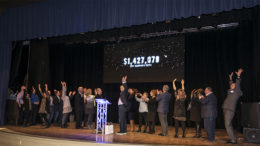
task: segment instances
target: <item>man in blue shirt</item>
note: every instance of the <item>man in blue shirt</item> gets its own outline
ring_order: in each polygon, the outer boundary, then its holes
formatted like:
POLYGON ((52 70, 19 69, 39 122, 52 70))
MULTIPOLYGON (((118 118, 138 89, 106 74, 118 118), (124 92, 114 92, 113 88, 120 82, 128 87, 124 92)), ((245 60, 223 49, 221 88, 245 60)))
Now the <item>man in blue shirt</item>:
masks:
POLYGON ((30 99, 31 97, 32 107, 32 120, 31 118, 32 122, 32 125, 35 125, 36 124, 36 120, 39 104, 39 98, 37 94, 36 93, 35 87, 33 85, 32 87, 32 93, 30 99))

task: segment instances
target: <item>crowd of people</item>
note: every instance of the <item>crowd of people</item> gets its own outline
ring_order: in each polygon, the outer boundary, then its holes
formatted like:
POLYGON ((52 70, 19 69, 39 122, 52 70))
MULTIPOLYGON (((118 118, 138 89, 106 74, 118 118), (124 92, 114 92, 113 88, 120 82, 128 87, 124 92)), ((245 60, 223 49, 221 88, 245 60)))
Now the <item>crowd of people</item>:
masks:
MULTIPOLYGON (((133 118, 133 104, 134 98, 139 104, 139 123, 138 130, 136 132, 140 132, 154 134, 155 130, 154 128, 155 124, 156 114, 158 114, 159 119, 161 126, 162 132, 157 135, 162 136, 168 136, 168 123, 167 116, 169 112, 169 108, 171 96, 168 85, 163 85, 162 90, 156 89, 150 91, 150 98, 148 92, 139 93, 137 89, 127 88, 126 79, 127 81, 127 76, 122 78, 122 84, 120 88, 121 93, 118 101, 119 111, 119 117, 120 131, 116 134, 121 135, 125 135, 127 131, 126 130, 126 116, 127 112, 130 125, 131 132, 134 132, 134 127, 133 118), (144 128, 142 132, 142 126, 144 123, 144 128), (146 130, 149 125, 149 131, 146 130)), ((196 135, 194 135, 194 138, 199 138, 202 136, 201 131, 201 124, 203 119, 204 127, 207 134, 207 140, 211 142, 215 141, 215 127, 217 115, 217 98, 213 91, 212 87, 209 86, 204 89, 201 88, 192 90, 190 97, 190 102, 187 108, 185 102, 187 96, 185 90, 184 80, 181 80, 181 88, 177 90, 176 83, 176 79, 174 79, 173 82, 174 98, 175 96, 174 107, 174 111, 173 115, 175 126, 175 133, 174 137, 177 138, 179 137, 179 124, 182 128, 182 137, 185 138, 186 136, 186 121, 187 119, 186 112, 190 110, 190 121, 193 121, 195 124, 196 135)), ((223 108, 225 127, 228 135, 231 139, 226 143, 232 144, 236 144, 237 140, 234 134, 232 124, 232 120, 235 114, 236 105, 238 100, 242 96, 242 92, 240 86, 241 79, 240 77, 243 71, 241 68, 236 71, 236 79, 237 80, 233 81, 233 71, 229 76, 229 81, 230 87, 228 91, 227 96, 222 107, 223 108)))
MULTIPOLYGON (((96 106, 95 99, 102 99, 102 90, 98 88, 94 90, 94 96, 92 93, 92 89, 78 87, 78 91, 71 91, 67 92, 67 87, 66 82, 62 81, 61 84, 61 90, 49 90, 47 84, 44 85, 44 90, 42 90, 40 83, 37 89, 33 86, 30 94, 25 86, 22 85, 16 99, 19 110, 19 116, 18 125, 28 126, 36 124, 36 118, 39 114, 41 121, 41 123, 48 128, 52 125, 61 126, 61 128, 68 128, 69 114, 74 111, 76 118, 76 129, 82 129, 84 125, 89 129, 94 129, 94 125, 96 106)), ((119 120, 120 130, 117 134, 120 135, 125 135, 127 131, 127 119, 129 120, 131 132, 155 133, 155 127, 156 115, 158 115, 162 130, 159 136, 168 136, 168 123, 167 116, 169 112, 170 101, 172 96, 169 92, 169 85, 163 85, 162 90, 158 89, 154 89, 149 92, 140 93, 137 89, 129 88, 127 86, 127 76, 122 77, 122 78, 122 83, 120 86, 120 95, 118 99, 119 120), (134 127, 135 107, 135 100, 139 103, 138 113, 139 121, 138 130, 136 131, 134 127), (143 124, 144 126, 142 131, 143 124)), ((181 88, 177 89, 176 84, 177 79, 174 79, 173 82, 174 98, 175 96, 173 117, 175 125, 175 132, 174 137, 179 138, 179 127, 181 124, 182 130, 182 137, 186 138, 186 123, 187 119, 186 112, 190 111, 190 121, 194 121, 196 133, 193 138, 199 138, 202 136, 201 131, 201 127, 202 119, 207 135, 207 140, 211 142, 215 140, 215 126, 217 114, 217 98, 213 92, 213 89, 209 86, 204 89, 196 89, 192 90, 187 108, 185 102, 187 99, 187 95, 185 91, 185 84, 184 80, 181 80, 181 88)), ((237 141, 232 128, 232 120, 234 116, 237 100, 243 95, 240 86, 241 79, 240 77, 244 69, 238 69, 236 73, 236 82, 233 81, 233 72, 229 76, 230 89, 228 91, 227 96, 222 107, 223 109, 226 130, 231 140, 227 142, 234 144, 238 142, 237 141)))
POLYGON ((61 128, 67 128, 68 126, 69 116, 71 112, 75 113, 76 117, 76 128, 79 129, 83 128, 83 126, 87 126, 88 129, 94 129, 93 121, 95 116, 96 107, 95 99, 103 98, 102 93, 101 87, 94 90, 95 94, 92 94, 92 89, 82 88, 84 87, 78 87, 78 91, 71 91, 67 93, 67 87, 66 82, 62 81, 61 84, 62 90, 58 90, 54 89, 52 93, 48 88, 47 84, 44 85, 44 90, 39 83, 37 89, 33 86, 30 94, 27 90, 27 87, 24 85, 21 86, 20 90, 16 96, 16 100, 18 107, 19 111, 19 115, 17 124, 20 126, 25 126, 25 127, 29 126, 36 125, 37 116, 39 115, 40 119, 42 125, 48 128, 52 125, 57 126, 61 126, 61 128))

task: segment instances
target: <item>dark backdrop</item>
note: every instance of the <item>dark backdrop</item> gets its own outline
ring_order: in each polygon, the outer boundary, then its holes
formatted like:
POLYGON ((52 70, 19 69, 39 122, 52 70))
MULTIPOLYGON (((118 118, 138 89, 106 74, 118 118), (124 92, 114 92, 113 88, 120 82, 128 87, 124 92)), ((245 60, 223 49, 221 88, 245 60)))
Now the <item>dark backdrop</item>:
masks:
POLYGON ((58 45, 59 44, 54 45, 50 44, 49 46, 50 52, 50 65, 51 75, 50 77, 52 82, 51 86, 57 89, 61 89, 60 81, 66 81, 68 85, 70 90, 77 90, 77 86, 81 86, 89 88, 93 88, 102 87, 103 81, 103 61, 104 55, 103 44, 93 44, 95 45, 81 43, 77 44, 65 45, 66 44, 58 45))

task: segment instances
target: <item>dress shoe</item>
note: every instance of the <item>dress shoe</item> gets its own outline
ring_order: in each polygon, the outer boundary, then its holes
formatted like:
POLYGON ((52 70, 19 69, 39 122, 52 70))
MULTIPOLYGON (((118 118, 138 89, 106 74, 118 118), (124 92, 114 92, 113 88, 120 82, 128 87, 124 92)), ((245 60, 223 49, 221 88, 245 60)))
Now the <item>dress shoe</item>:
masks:
POLYGON ((128 133, 124 132, 117 132, 116 135, 126 135, 128 133))
POLYGON ((162 133, 159 133, 161 134, 158 134, 158 136, 167 136, 162 133))
POLYGON ((237 144, 237 141, 228 141, 225 143, 230 144, 237 144))

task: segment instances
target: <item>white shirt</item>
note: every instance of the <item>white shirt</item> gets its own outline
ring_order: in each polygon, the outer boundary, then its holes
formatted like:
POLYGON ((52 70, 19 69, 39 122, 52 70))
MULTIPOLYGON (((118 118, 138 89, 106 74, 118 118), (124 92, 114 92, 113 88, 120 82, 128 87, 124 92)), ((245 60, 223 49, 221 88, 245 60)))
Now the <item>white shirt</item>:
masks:
MULTIPOLYGON (((122 102, 120 97, 119 96, 118 105, 123 105, 123 102, 122 102)), ((126 83, 127 82, 122 82, 122 84, 126 83)))
POLYGON ((212 92, 208 92, 210 93, 206 94, 207 97, 209 95, 212 94, 212 92))

